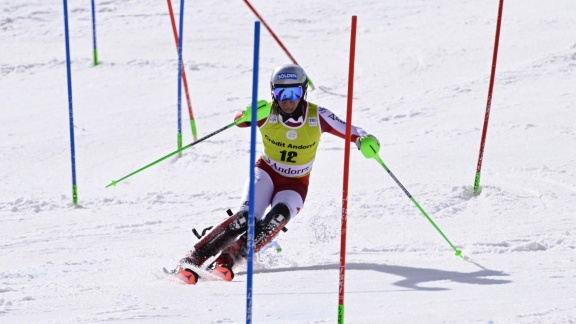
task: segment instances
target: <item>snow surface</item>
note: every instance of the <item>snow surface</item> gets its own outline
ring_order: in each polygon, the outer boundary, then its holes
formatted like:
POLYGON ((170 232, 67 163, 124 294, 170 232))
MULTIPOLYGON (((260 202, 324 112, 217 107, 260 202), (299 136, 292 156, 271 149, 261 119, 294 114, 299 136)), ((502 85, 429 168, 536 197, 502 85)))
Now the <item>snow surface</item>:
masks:
MULTIPOLYGON (((280 1, 251 1, 317 85, 325 90, 310 91, 308 99, 346 117, 351 16, 358 15, 353 122, 380 138, 383 161, 467 259, 456 258, 451 248, 379 164, 352 151, 348 214, 345 319, 347 323, 576 323, 576 166, 576 13, 575 0, 510 0, 505 3, 496 78, 479 195, 471 195, 484 119, 499 1, 392 1, 388 0, 280 1)), ((72 194, 63 10, 61 0, 0 1, 0 245, 0 323, 245 323, 247 269, 241 266, 233 283, 207 281, 192 287, 162 273, 162 266, 173 266, 196 241, 190 229, 212 225, 238 206, 243 183, 248 176, 250 131, 232 128, 107 190, 105 185, 177 149, 177 58, 166 1, 96 1, 99 65, 93 68, 90 1, 69 1, 75 137, 79 206, 72 205, 72 194)), ((305 207, 277 240, 284 251, 265 250, 255 261, 253 316, 256 323, 333 323, 337 321, 343 159, 344 141, 325 133, 318 154, 305 207)), ((242 1, 202 1, 187 1, 185 10, 184 59, 200 138, 230 123, 236 111, 251 103, 254 15, 242 1)), ((275 66, 291 62, 262 25, 261 37, 259 98, 269 98, 268 77, 275 66)), ((182 103, 182 130, 185 144, 192 142, 186 103, 182 103)), ((172 3, 178 17, 179 0, 172 3)))

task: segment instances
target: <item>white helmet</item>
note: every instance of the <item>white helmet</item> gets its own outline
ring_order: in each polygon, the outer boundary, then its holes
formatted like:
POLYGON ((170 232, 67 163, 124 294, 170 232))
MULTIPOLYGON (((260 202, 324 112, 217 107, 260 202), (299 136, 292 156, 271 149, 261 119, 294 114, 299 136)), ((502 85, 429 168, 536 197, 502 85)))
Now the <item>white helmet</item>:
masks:
POLYGON ((275 102, 277 99, 274 94, 274 89, 277 88, 302 87, 302 93, 301 98, 305 99, 307 90, 308 80, 307 76, 303 68, 297 65, 293 64, 285 64, 275 68, 271 76, 270 83, 272 97, 275 102))

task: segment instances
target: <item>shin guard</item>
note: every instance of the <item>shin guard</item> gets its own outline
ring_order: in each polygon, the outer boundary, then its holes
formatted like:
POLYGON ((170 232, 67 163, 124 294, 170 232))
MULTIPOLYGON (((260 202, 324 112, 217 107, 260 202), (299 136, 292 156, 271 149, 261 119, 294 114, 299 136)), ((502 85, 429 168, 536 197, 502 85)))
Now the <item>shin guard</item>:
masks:
POLYGON ((247 228, 247 217, 248 213, 246 211, 242 211, 224 220, 217 225, 198 242, 194 245, 194 249, 188 257, 192 263, 198 266, 202 265, 207 259, 216 255, 228 245, 236 240, 238 236, 245 232, 247 228))

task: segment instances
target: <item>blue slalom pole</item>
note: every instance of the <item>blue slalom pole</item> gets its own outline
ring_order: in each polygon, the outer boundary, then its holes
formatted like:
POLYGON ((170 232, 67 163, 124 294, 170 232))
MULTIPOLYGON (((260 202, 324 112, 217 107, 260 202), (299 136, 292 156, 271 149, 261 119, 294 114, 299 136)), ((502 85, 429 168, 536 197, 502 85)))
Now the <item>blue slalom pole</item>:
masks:
MULTIPOLYGON (((182 72, 183 64, 182 60, 183 32, 184 8, 184 0, 181 0, 180 4, 179 27, 179 34, 180 36, 178 42, 178 86, 177 109, 177 142, 178 150, 182 148, 182 136, 181 113, 181 104, 182 90, 181 92, 182 84, 182 72)), ((181 153, 178 155, 181 156, 181 153)))
POLYGON ((69 116, 70 139, 71 155, 72 177, 72 192, 73 204, 77 205, 78 201, 77 191, 76 174, 75 151, 73 121, 73 112, 72 89, 70 60, 69 32, 68 21, 68 13, 67 0, 63 0, 64 14, 65 38, 66 57, 67 75, 68 98, 69 116))
POLYGON ((96 40, 96 23, 95 8, 95 4, 94 0, 91 1, 92 11, 92 20, 93 40, 93 63, 95 67, 98 63, 98 58, 96 40))
POLYGON ((260 21, 255 21, 254 42, 254 52, 253 75, 252 109, 251 128, 250 182, 249 189, 249 210, 247 240, 248 253, 247 256, 247 287, 246 322, 248 324, 252 323, 252 312, 253 292, 252 288, 253 284, 253 268, 255 220, 254 212, 255 192, 255 171, 256 149, 257 110, 258 92, 258 72, 259 68, 258 63, 259 56, 260 30, 260 21))

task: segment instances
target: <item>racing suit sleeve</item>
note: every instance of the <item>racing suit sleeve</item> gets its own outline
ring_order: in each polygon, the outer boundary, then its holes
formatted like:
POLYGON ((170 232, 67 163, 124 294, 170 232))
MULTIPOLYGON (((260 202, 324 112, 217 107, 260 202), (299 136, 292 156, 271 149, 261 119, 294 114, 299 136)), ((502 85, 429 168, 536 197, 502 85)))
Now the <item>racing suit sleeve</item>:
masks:
MULTIPOLYGON (((334 135, 344 139, 346 130, 346 122, 341 119, 335 114, 327 108, 318 107, 319 112, 318 112, 320 123, 321 132, 323 133, 326 132, 334 135)), ((364 136, 369 134, 365 130, 357 126, 352 125, 351 130, 351 142, 355 142, 359 137, 364 136)))

